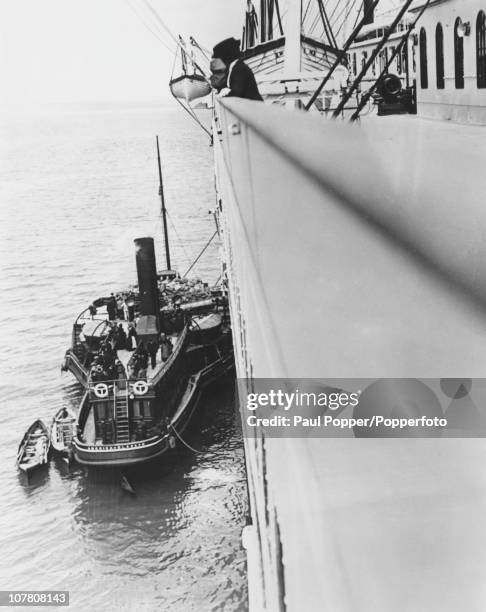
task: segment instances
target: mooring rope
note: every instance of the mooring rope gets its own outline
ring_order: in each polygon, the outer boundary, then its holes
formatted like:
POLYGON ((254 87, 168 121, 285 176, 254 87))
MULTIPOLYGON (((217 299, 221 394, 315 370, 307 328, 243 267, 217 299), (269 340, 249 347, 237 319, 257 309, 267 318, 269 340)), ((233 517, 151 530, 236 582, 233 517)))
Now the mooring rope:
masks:
POLYGON ((188 269, 183 275, 184 279, 187 275, 192 269, 204 253, 207 248, 208 248, 212 241, 218 233, 218 230, 216 230, 197 257, 188 269))
POLYGON ((183 444, 187 448, 191 451, 197 454, 202 454, 206 455, 209 453, 205 451, 198 450, 189 445, 180 435, 172 424, 170 426, 178 438, 183 444))

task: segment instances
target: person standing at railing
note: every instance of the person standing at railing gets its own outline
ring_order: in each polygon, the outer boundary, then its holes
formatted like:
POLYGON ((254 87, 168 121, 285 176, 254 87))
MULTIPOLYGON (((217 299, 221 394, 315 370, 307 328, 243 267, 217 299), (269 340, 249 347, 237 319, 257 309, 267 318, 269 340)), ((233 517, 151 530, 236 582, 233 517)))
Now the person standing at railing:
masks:
POLYGON ((109 320, 115 320, 116 316, 116 312, 117 306, 115 297, 113 293, 112 293, 108 301, 106 306, 109 320))
POLYGON ((262 101, 262 97, 259 92, 255 77, 251 69, 241 58, 240 41, 234 38, 228 38, 217 44, 213 49, 213 54, 210 66, 211 74, 210 80, 213 87, 223 96, 228 96, 244 98, 252 100, 262 101))
POLYGON ((132 291, 131 293, 131 290, 126 298, 126 302, 128 311, 128 321, 133 322, 135 317, 135 300, 134 302, 135 297, 132 291))
POLYGON ((123 311, 124 319, 127 321, 131 320, 130 319, 129 308, 126 299, 124 299, 123 302, 123 311))
POLYGON ((144 369, 148 368, 148 362, 149 356, 147 351, 144 345, 142 344, 138 347, 138 351, 140 362, 140 367, 144 369))
POLYGON ((122 324, 120 323, 117 328, 116 345, 117 350, 125 350, 127 347, 127 336, 124 329, 122 324))
POLYGON ((127 342, 127 350, 132 351, 136 349, 137 347, 137 334, 135 328, 133 324, 130 324, 129 326, 127 342))
POLYGON ((186 319, 185 314, 181 307, 180 303, 176 303, 174 309, 172 320, 172 327, 173 331, 178 332, 182 331, 184 327, 186 319))
POLYGON ((156 358, 158 347, 157 343, 153 340, 151 340, 148 344, 147 346, 148 352, 150 356, 151 362, 151 367, 153 370, 156 366, 156 358))
POLYGON ((116 298, 116 311, 118 318, 119 318, 123 320, 124 316, 124 309, 123 311, 124 300, 121 295, 117 293, 116 298))
POLYGON ((164 336, 164 337, 161 341, 161 357, 164 362, 169 358, 172 353, 173 349, 172 343, 171 341, 168 337, 164 336))

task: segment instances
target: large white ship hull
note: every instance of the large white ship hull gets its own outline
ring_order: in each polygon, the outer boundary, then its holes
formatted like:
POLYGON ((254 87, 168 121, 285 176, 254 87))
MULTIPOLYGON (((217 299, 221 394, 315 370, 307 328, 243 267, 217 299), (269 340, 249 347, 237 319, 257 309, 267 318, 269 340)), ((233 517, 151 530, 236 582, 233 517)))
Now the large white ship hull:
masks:
MULTIPOLYGON (((484 267, 486 218, 479 194, 486 192, 486 179, 476 172, 486 155, 484 140, 477 130, 468 131, 469 148, 459 177, 454 175, 454 153, 464 137, 464 128, 424 122, 412 117, 373 119, 366 128, 345 125, 242 100, 226 100, 219 105, 219 138, 215 144, 216 173, 229 286, 237 372, 240 379, 287 378, 481 377, 486 369, 486 327, 485 322, 486 282, 484 267), (415 155, 407 170, 402 163, 415 155)), ((303 438, 276 439, 246 436, 245 444, 252 523, 246 530, 251 610, 329 610, 370 612, 483 609, 482 581, 472 569, 486 565, 486 534, 481 517, 486 507, 485 446, 481 440, 369 440, 303 438)), ((241 410, 244 433, 247 426, 243 404, 241 410)))

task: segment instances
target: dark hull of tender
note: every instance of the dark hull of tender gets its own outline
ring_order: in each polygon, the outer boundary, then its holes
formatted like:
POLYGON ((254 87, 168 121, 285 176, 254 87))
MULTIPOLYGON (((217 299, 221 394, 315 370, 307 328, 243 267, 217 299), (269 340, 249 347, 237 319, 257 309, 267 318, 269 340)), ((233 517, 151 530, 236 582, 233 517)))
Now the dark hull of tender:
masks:
POLYGON ((63 364, 62 369, 64 371, 69 371, 76 379, 80 384, 86 387, 88 383, 88 369, 82 365, 77 357, 70 348, 66 353, 63 364))
POLYGON ((145 463, 156 459, 177 446, 179 442, 178 435, 182 434, 189 424, 197 408, 203 389, 234 368, 234 362, 232 353, 209 365, 190 378, 184 398, 170 423, 166 433, 141 441, 100 445, 86 444, 75 437, 73 445, 75 459, 81 464, 96 467, 122 467, 145 463))

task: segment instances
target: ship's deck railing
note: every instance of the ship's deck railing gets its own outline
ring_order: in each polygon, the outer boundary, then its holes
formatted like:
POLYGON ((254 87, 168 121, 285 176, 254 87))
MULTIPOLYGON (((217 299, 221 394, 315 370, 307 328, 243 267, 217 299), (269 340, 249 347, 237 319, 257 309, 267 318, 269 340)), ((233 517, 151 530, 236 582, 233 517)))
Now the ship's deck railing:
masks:
POLYGON ((147 396, 151 396, 152 392, 149 385, 145 379, 129 379, 125 378, 106 380, 99 380, 93 381, 90 376, 88 380, 88 389, 92 395, 91 398, 97 400, 102 400, 113 399, 114 392, 116 387, 116 394, 119 395, 119 392, 125 392, 127 387, 130 394, 134 394, 138 398, 143 398, 147 396), (147 390, 142 393, 138 391, 137 383, 143 383, 141 388, 146 388, 147 390), (102 393, 99 395, 96 394, 96 387, 98 387, 98 393, 102 393))
POLYGON ((68 349, 66 356, 71 362, 71 369, 76 371, 83 379, 87 379, 89 375, 89 367, 88 369, 83 365, 75 354, 72 349, 68 349))
POLYGON ((139 441, 132 441, 124 443, 102 444, 93 444, 85 442, 76 437, 75 442, 76 446, 82 450, 87 451, 91 451, 111 453, 120 450, 133 450, 151 446, 159 442, 161 438, 165 433, 139 441))
POLYGON ((168 371, 176 362, 181 351, 186 344, 186 341, 188 336, 189 328, 188 324, 186 324, 183 330, 178 338, 177 344, 168 358, 164 363, 160 370, 157 371, 150 381, 151 385, 155 387, 162 378, 168 371))

